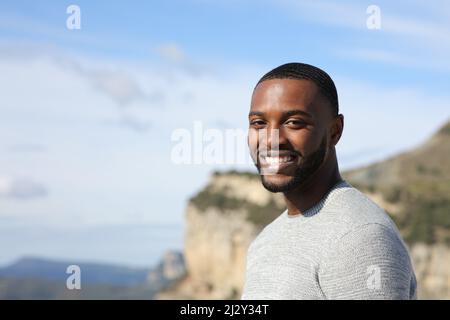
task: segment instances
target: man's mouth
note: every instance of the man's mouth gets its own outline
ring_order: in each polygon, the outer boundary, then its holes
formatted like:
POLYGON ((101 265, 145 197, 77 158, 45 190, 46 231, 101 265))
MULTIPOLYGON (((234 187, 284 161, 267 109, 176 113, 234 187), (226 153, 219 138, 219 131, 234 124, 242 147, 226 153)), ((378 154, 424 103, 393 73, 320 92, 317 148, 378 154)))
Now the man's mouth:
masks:
POLYGON ((259 156, 260 162, 260 166, 264 168, 268 168, 275 169, 278 171, 292 165, 296 163, 298 159, 298 157, 296 154, 288 152, 281 152, 277 153, 272 153, 262 154, 259 156))

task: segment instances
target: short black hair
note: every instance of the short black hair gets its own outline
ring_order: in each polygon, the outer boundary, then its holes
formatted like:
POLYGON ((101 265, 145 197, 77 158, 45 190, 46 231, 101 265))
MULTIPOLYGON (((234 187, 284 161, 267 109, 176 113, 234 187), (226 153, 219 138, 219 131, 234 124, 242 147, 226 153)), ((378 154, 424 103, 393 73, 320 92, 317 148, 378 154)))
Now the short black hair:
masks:
POLYGON ((323 70, 314 66, 307 64, 293 62, 295 63, 287 63, 275 68, 264 75, 258 82, 255 87, 263 81, 273 79, 304 79, 312 81, 318 86, 323 96, 327 98, 331 104, 334 115, 339 115, 339 108, 337 91, 334 83, 331 77, 323 70))

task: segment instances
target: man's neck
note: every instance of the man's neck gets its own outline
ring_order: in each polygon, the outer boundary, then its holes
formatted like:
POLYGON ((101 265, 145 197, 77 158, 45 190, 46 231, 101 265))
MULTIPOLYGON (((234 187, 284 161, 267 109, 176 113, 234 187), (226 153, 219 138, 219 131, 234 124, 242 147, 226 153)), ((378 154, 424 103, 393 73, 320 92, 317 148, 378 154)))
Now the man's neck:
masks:
POLYGON ((336 160, 332 165, 323 167, 303 185, 291 191, 284 193, 284 197, 287 207, 289 215, 303 214, 307 210, 319 202, 325 195, 328 191, 340 181, 342 181, 336 160))

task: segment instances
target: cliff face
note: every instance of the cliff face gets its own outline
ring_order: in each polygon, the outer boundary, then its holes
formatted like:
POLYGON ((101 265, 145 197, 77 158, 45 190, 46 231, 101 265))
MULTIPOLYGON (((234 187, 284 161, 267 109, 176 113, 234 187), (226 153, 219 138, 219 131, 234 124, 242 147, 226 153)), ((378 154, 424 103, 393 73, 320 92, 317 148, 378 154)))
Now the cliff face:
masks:
POLYGON ((425 244, 418 243, 411 246, 410 252, 414 268, 418 283, 418 299, 450 299, 450 247, 444 244, 425 245, 425 244))
POLYGON ((175 282, 181 278, 186 274, 186 268, 184 259, 184 255, 180 252, 172 251, 167 251, 163 256, 161 262, 152 270, 148 273, 146 279, 147 284, 161 288, 166 287, 175 282))
POLYGON ((190 206, 187 213, 189 224, 186 233, 185 254, 189 273, 194 285, 193 289, 197 291, 194 295, 200 298, 211 299, 236 298, 240 292, 244 282, 244 274, 246 251, 250 243, 257 233, 255 226, 247 222, 242 212, 231 213, 226 217, 218 210, 210 208, 205 212, 199 212, 195 207, 190 206))
POLYGON ((215 173, 211 178, 206 188, 190 201, 186 213, 186 225, 184 254, 188 272, 186 276, 175 285, 160 293, 157 298, 162 299, 239 299, 244 282, 246 255, 248 246, 265 225, 275 218, 284 209, 281 195, 269 193, 263 188, 258 178, 251 174, 230 173, 226 174, 215 173))
MULTIPOLYGON (((418 282, 419 298, 429 298, 450 299, 450 161, 448 157, 450 149, 450 123, 438 131, 430 140, 413 150, 372 165, 343 173, 344 178, 367 195, 387 211, 396 222, 409 247, 418 282)), ((184 254, 188 273, 172 286, 158 295, 156 299, 239 299, 244 284, 246 251, 251 242, 261 230, 285 209, 281 195, 268 192, 262 187, 259 176, 247 173, 228 172, 214 174, 205 188, 190 200, 186 214, 186 225, 184 254)))

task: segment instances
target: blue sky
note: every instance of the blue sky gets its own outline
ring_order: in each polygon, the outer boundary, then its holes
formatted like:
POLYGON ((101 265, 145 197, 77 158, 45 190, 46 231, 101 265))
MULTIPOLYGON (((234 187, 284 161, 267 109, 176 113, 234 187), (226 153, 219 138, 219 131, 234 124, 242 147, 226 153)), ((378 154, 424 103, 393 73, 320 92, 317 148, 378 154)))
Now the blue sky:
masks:
MULTIPOLYGON (((0 137, 0 221, 4 232, 0 233, 0 243, 12 242, 11 234, 24 234, 14 238, 15 247, 0 248, 0 264, 26 254, 66 258, 71 257, 141 265, 152 263, 160 251, 177 246, 181 248, 185 206, 188 199, 205 184, 212 170, 232 167, 253 170, 250 165, 175 165, 170 158, 172 146, 171 135, 177 127, 192 130, 194 121, 201 121, 206 128, 239 128, 245 131, 251 90, 260 76, 275 66, 292 61, 311 63, 326 70, 334 79, 339 93, 341 110, 346 120, 343 137, 337 148, 341 168, 349 168, 375 161, 418 145, 450 118, 450 3, 446 1, 382 1, 229 1, 192 0, 188 1, 18 1, 0 2, 0 137), (86 230, 101 230, 126 226, 126 233, 141 225, 156 226, 172 226, 175 241, 155 240, 155 233, 149 232, 149 239, 129 240, 129 247, 137 248, 134 252, 99 250, 112 240, 99 231, 96 249, 90 246, 92 239, 86 240, 86 230), (66 9, 72 3, 81 8, 81 30, 66 29, 66 9), (369 30, 366 25, 368 5, 376 4, 381 9, 381 30, 369 30), (72 235, 67 243, 59 237, 65 229, 72 235)), ((116 233, 120 249, 129 238, 116 233)))

